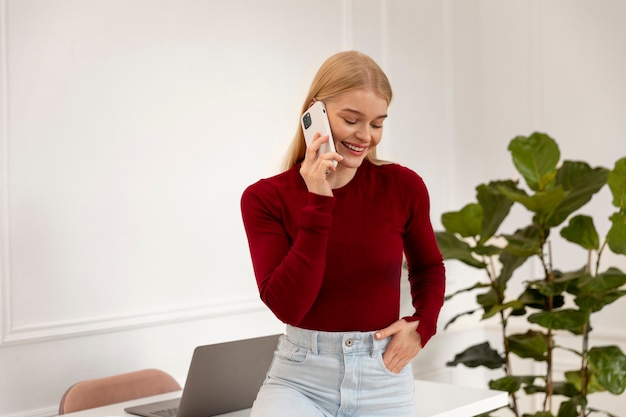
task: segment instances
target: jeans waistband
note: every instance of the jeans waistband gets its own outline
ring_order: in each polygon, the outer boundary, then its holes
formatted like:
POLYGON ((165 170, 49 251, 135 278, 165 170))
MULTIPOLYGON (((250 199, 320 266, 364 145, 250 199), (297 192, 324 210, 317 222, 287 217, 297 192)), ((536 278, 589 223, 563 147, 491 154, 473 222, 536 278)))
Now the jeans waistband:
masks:
POLYGON ((346 332, 329 332, 304 329, 289 325, 287 325, 286 334, 289 341, 301 347, 308 349, 315 354, 322 352, 341 352, 345 354, 368 354, 374 356, 380 351, 384 351, 388 343, 389 339, 377 340, 374 336, 375 332, 360 332, 356 331, 346 332))

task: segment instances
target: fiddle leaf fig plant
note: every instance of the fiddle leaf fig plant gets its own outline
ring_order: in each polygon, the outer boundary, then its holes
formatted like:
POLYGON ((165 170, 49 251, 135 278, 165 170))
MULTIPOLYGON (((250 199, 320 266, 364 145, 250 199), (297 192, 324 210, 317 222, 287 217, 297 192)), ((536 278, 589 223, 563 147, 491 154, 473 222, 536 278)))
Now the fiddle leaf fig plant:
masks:
POLYGON ((438 243, 446 260, 457 260, 471 267, 485 271, 483 279, 447 296, 448 299, 467 292, 476 292, 476 307, 455 316, 446 324, 446 328, 463 316, 481 313, 481 320, 497 320, 500 336, 499 346, 493 347, 485 340, 460 352, 448 365, 502 369, 502 377, 489 382, 490 388, 507 391, 510 398, 508 409, 515 417, 583 417, 595 414, 613 415, 589 406, 589 394, 605 391, 620 396, 626 388, 626 355, 616 346, 591 346, 592 316, 625 295, 626 274, 615 266, 603 268, 602 255, 608 250, 618 255, 626 255, 626 157, 619 159, 611 170, 603 167, 592 167, 586 162, 561 160, 559 147, 555 140, 543 133, 536 132, 527 137, 519 136, 511 140, 508 149, 521 180, 498 180, 476 186, 476 200, 453 212, 443 213, 441 220, 445 230, 436 232, 438 243), (605 206, 611 227, 603 236, 597 229, 592 216, 581 212, 594 196, 608 184, 613 200, 605 206), (563 271, 557 268, 559 253, 553 253, 552 246, 558 239, 560 244, 574 244, 587 254, 579 268, 572 271, 563 271), (530 221, 511 231, 500 230, 514 205, 522 205, 531 215, 530 221), (579 367, 557 376, 554 369, 555 351, 566 351, 578 357, 579 367), (536 375, 518 374, 513 370, 514 358, 530 359, 540 365, 541 373, 536 375), (542 409, 523 412, 518 402, 519 395, 542 395, 542 409), (537 262, 542 273, 535 277, 521 275, 518 269, 528 261, 537 262), (567 348, 558 343, 566 333, 580 343, 577 349, 567 348), (521 293, 511 295, 513 284, 521 284, 521 293))

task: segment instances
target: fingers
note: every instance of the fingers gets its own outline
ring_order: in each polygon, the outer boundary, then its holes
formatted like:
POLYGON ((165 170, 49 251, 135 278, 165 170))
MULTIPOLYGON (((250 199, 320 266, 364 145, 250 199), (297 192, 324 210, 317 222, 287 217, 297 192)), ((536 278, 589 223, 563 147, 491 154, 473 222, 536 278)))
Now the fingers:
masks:
POLYGON ((316 194, 329 196, 333 195, 331 187, 327 176, 336 170, 337 163, 344 159, 341 155, 335 152, 329 152, 318 155, 321 146, 330 139, 328 135, 322 136, 317 132, 310 146, 308 146, 305 152, 305 156, 300 168, 300 173, 306 184, 309 191, 316 194))
POLYGON ((400 319, 389 326, 375 333, 375 339, 380 340, 391 337, 389 342, 383 355, 383 360, 387 369, 394 373, 398 373, 418 354, 422 347, 420 334, 416 330, 419 322, 407 322, 406 320, 400 319))
POLYGON ((375 335, 376 339, 381 340, 391 336, 402 330, 403 326, 400 322, 400 320, 393 323, 389 326, 376 332, 375 335))
POLYGON ((306 149, 305 158, 302 164, 303 166, 303 171, 301 171, 305 177, 310 176, 319 180, 325 180, 328 175, 336 170, 337 163, 344 158, 336 152, 331 152, 319 154, 320 147, 329 140, 329 135, 321 136, 317 132, 310 146, 306 149))
POLYGON ((316 132, 311 143, 307 148, 307 156, 312 157, 314 160, 316 156, 320 149, 323 144, 329 141, 330 138, 328 134, 323 136, 318 132, 316 132))
POLYGON ((399 344, 390 342, 387 347, 385 352, 383 355, 383 361, 388 370, 395 373, 401 372, 417 355, 421 349, 421 344, 410 343, 408 344, 399 344))
POLYGON ((336 163, 340 161, 344 158, 336 152, 332 152, 326 147, 322 148, 324 144, 330 140, 330 136, 326 135, 322 136, 318 132, 314 135, 312 143, 307 147, 305 155, 305 159, 313 163, 318 159, 321 161, 329 161, 335 166, 338 164, 336 163))

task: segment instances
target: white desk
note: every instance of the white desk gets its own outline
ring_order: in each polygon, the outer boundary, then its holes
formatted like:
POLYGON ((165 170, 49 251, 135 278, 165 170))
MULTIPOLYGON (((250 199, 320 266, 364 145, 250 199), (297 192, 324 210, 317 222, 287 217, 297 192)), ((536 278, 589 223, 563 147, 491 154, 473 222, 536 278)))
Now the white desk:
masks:
MULTIPOLYGON (((508 396, 505 392, 482 389, 476 389, 434 382, 415 380, 415 386, 417 409, 416 417, 466 417, 473 416, 505 406, 508 402, 508 396)), ((181 391, 170 393, 87 410, 80 412, 65 414, 69 417, 92 417, 133 416, 123 411, 125 407, 180 397, 181 391)), ((249 410, 242 410, 221 415, 220 417, 249 417, 249 410)))

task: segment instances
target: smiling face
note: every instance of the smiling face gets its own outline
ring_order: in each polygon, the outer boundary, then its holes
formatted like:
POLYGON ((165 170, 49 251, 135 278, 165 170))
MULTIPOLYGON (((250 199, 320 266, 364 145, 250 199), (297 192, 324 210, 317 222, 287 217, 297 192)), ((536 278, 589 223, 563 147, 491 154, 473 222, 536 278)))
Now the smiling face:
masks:
POLYGON ((358 89, 343 93, 331 99, 325 101, 327 111, 336 149, 344 158, 339 164, 338 169, 355 169, 359 167, 368 153, 380 142, 382 137, 383 123, 387 116, 388 102, 370 89, 358 89))

